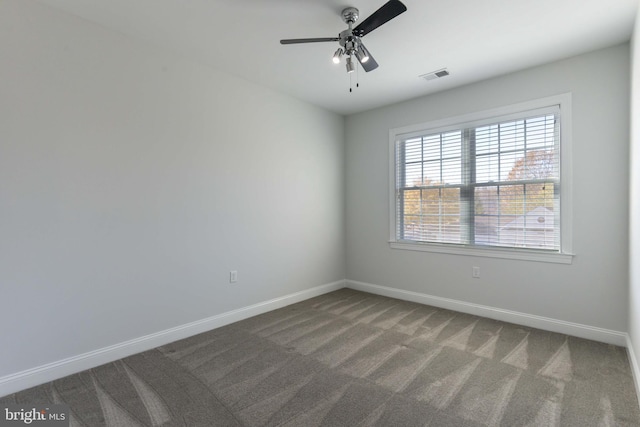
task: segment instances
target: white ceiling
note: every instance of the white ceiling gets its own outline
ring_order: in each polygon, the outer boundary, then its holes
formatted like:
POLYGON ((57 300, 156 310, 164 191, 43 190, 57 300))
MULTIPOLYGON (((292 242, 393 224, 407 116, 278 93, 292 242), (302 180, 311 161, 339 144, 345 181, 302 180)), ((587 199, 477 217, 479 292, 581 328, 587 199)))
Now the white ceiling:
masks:
POLYGON ((172 50, 189 58, 342 114, 349 114, 416 97, 627 41, 632 33, 638 0, 448 0, 442 1, 402 0, 409 10, 364 37, 363 41, 381 67, 367 74, 358 66, 359 89, 355 87, 356 77, 353 73, 353 93, 349 92, 350 80, 343 63, 337 66, 330 61, 338 43, 318 43, 282 46, 278 40, 285 38, 334 37, 347 27, 340 18, 343 7, 352 6, 360 9, 360 22, 380 7, 386 0, 38 0, 44 3, 82 17, 108 28, 172 50), (452 75, 427 82, 417 76, 445 67, 452 75))

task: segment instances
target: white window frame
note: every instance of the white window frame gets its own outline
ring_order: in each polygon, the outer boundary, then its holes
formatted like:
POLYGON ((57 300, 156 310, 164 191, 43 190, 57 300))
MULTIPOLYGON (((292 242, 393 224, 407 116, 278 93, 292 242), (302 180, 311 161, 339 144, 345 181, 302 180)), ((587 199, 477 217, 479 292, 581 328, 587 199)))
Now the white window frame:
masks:
POLYGON ((571 113, 571 92, 488 110, 412 125, 390 129, 389 134, 389 211, 390 247, 394 249, 421 251, 461 255, 511 259, 568 264, 572 263, 573 256, 572 239, 572 136, 571 113), (508 119, 512 116, 518 116, 525 112, 538 109, 546 108, 559 105, 561 115, 560 126, 561 141, 560 146, 560 240, 561 246, 559 252, 542 251, 533 249, 496 247, 473 245, 463 245, 440 243, 398 241, 396 234, 397 215, 396 202, 397 175, 396 170, 396 145, 400 140, 419 134, 442 132, 456 129, 479 122, 508 119))

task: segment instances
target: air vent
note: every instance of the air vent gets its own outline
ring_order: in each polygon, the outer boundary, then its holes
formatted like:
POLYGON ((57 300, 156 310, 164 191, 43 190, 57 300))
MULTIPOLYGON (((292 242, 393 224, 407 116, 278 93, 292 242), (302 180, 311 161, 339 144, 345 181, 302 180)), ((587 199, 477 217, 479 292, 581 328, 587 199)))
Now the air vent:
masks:
POLYGON ((450 75, 449 71, 445 68, 438 70, 425 74, 418 76, 428 81, 444 77, 450 75))

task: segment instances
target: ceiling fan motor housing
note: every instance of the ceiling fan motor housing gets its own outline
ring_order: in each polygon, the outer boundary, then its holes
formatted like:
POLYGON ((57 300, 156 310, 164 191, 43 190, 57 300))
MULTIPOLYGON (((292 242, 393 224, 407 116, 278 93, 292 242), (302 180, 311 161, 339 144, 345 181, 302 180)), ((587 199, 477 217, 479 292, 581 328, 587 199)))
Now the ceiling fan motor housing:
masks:
POLYGON ((351 30, 345 30, 339 34, 340 39, 339 44, 343 47, 346 54, 352 54, 357 50, 360 43, 360 38, 353 35, 351 30))
POLYGON ((342 10, 342 18, 345 23, 349 24, 349 23, 353 24, 354 23, 358 20, 359 16, 359 11, 357 8, 353 7, 349 7, 342 10))

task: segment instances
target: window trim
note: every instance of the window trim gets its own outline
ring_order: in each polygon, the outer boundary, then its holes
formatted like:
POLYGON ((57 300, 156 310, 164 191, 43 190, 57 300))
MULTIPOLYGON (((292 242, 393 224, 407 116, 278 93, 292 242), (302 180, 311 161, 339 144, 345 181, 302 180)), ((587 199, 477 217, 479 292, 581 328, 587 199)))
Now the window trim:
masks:
POLYGON ((461 255, 570 264, 574 257, 572 244, 573 240, 572 227, 573 210, 572 205, 572 157, 571 92, 496 108, 427 122, 389 129, 389 244, 392 249, 397 249, 461 255), (560 127, 561 142, 560 147, 560 201, 562 208, 560 214, 560 233, 561 247, 560 252, 551 252, 532 249, 492 247, 407 241, 398 240, 396 236, 396 191, 395 148, 398 141, 412 136, 458 129, 464 126, 474 125, 506 119, 534 110, 547 108, 555 105, 559 106, 561 114, 560 127))

